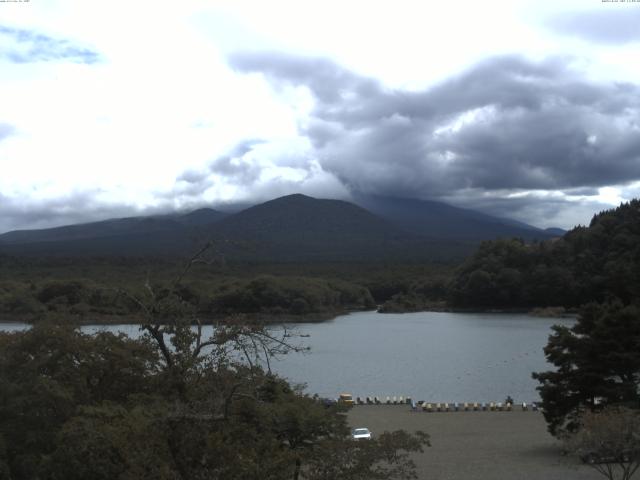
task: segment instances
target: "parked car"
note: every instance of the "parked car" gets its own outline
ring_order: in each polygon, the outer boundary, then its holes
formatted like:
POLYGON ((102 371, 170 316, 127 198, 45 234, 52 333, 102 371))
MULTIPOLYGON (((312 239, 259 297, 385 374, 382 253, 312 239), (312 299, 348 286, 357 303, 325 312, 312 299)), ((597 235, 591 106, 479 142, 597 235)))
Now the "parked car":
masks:
POLYGON ((355 440, 369 440, 372 438, 372 434, 369 430, 368 428, 357 428, 352 430, 352 438, 355 440))
POLYGON ((599 452, 588 452, 579 456, 584 463, 591 464, 620 463, 625 463, 630 461, 633 457, 632 452, 621 452, 616 454, 608 452, 607 453, 599 452))
POLYGON ((335 399, 329 398, 320 398, 319 400, 321 404, 327 408, 329 408, 334 406, 338 403, 337 402, 335 399))

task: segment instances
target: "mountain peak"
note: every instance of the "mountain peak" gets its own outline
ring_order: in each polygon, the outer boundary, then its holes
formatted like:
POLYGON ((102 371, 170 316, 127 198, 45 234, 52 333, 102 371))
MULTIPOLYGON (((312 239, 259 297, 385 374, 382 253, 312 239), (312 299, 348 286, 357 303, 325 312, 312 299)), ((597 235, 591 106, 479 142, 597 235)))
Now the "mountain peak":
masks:
POLYGON ((415 256, 425 257, 425 248, 415 248, 419 244, 424 247, 416 236, 398 229, 385 220, 354 204, 342 200, 318 199, 300 194, 285 196, 248 208, 221 221, 213 226, 211 233, 214 239, 231 246, 244 245, 246 253, 238 248, 232 253, 238 256, 283 261, 336 261, 407 257, 409 251, 415 256))
POLYGON ((319 199, 298 193, 281 197, 229 214, 205 207, 193 211, 148 217, 134 217, 27 232, 10 232, 0 236, 0 253, 121 255, 180 254, 192 248, 194 243, 208 239, 219 240, 226 250, 223 255, 241 260, 288 261, 367 261, 393 258, 412 259, 444 259, 464 256, 479 241, 500 237, 551 238, 552 234, 529 226, 432 201, 383 197, 361 198, 357 200, 360 205, 337 199, 319 199))
POLYGON ((276 198, 263 203, 264 204, 285 203, 302 202, 306 202, 319 201, 316 198, 299 193, 295 193, 276 198))

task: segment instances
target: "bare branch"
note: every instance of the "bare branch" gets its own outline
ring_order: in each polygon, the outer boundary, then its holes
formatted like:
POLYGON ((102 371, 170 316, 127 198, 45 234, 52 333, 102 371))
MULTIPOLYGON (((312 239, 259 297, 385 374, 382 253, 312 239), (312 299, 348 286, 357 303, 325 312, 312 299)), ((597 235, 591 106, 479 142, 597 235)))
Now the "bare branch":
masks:
POLYGON ((205 252, 213 246, 213 242, 209 241, 194 254, 186 263, 181 273, 177 276, 172 285, 171 290, 173 293, 178 286, 179 286, 183 279, 187 274, 192 267, 200 258, 205 252))
POLYGON ((270 356, 265 345, 262 345, 263 350, 264 352, 267 365, 267 370, 270 375, 272 373, 270 360, 270 356))

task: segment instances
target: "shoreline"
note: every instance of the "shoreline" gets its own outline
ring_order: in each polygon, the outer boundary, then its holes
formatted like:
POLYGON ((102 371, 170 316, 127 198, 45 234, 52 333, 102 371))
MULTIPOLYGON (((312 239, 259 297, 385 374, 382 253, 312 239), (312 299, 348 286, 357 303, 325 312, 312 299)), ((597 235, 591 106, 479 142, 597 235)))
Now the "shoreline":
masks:
POLYGON ((485 309, 459 308, 443 306, 441 307, 435 307, 422 310, 382 310, 378 309, 378 313, 385 314, 398 314, 409 313, 432 312, 443 313, 441 312, 452 313, 485 314, 526 314, 533 317, 548 318, 577 318, 579 311, 572 309, 564 309, 564 307, 546 307, 522 308, 491 308, 485 309))
MULTIPOLYGON (((482 314, 524 314, 540 318, 577 318, 578 313, 571 310, 559 312, 555 308, 513 309, 471 309, 437 308, 413 311, 381 311, 379 307, 375 309, 359 310, 346 310, 327 312, 319 312, 300 315, 288 314, 241 314, 243 313, 206 317, 202 317, 202 324, 207 325, 217 322, 221 322, 228 318, 237 317, 242 317, 250 321, 257 321, 268 325, 306 323, 320 323, 332 321, 341 316, 361 312, 374 312, 384 315, 390 314, 421 313, 439 313, 482 314)), ((90 325, 138 325, 142 323, 141 318, 131 315, 105 315, 97 314, 89 319, 87 314, 81 318, 76 314, 61 315, 57 318, 65 322, 83 326, 90 325)), ((0 316, 0 324, 21 323, 31 325, 48 319, 40 319, 36 320, 19 316, 15 317, 6 314, 0 316)))
MULTIPOLYGON (((237 317, 241 317, 249 321, 258 321, 267 325, 283 324, 306 323, 320 323, 330 321, 340 316, 355 312, 364 312, 373 310, 345 310, 334 312, 322 312, 299 315, 289 314, 235 314, 206 317, 202 317, 202 325, 210 325, 216 322, 222 322, 226 319, 237 317)), ((0 324, 6 324, 17 323, 33 325, 43 321, 50 321, 63 320, 63 323, 68 323, 82 326, 93 325, 137 325, 144 323, 142 318, 132 315, 85 315, 80 319, 78 315, 70 314, 62 314, 50 319, 36 319, 17 316, 13 317, 9 315, 0 315, 0 324)), ((196 321, 191 325, 197 325, 196 321)))

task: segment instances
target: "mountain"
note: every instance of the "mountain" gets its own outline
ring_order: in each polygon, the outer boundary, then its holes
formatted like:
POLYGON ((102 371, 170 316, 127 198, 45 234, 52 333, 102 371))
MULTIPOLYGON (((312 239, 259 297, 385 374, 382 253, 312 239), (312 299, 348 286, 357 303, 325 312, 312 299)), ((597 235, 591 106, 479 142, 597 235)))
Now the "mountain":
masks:
POLYGON ((113 219, 102 221, 35 230, 21 230, 13 231, 0 235, 0 244, 10 244, 78 240, 82 240, 100 237, 146 232, 156 232, 175 228, 180 225, 171 219, 148 217, 131 217, 127 218, 113 219))
POLYGON ((225 217, 224 213, 212 209, 204 208, 193 212, 141 217, 131 217, 115 219, 36 230, 17 230, 0 235, 0 253, 42 255, 125 255, 123 256, 152 254, 170 255, 187 251, 196 243, 202 241, 202 227, 208 226, 225 217))
POLYGON ((38 230, 13 231, 0 236, 0 253, 15 254, 69 256, 135 256, 156 255, 183 256, 196 250, 208 240, 214 240, 216 250, 230 260, 291 262, 322 261, 392 261, 461 259, 470 253, 479 241, 501 237, 516 237, 528 240, 550 238, 552 234, 527 225, 436 202, 382 197, 359 198, 360 205, 339 200, 316 199, 299 194, 279 198, 229 214, 206 208, 191 212, 145 217, 132 217, 38 230))
POLYGON ((464 254, 453 246, 440 242, 436 245, 432 241, 402 230, 391 223, 354 204, 338 200, 315 199, 301 194, 295 194, 269 201, 242 211, 213 225, 211 232, 212 238, 218 240, 219 248, 235 257, 268 259, 282 261, 313 261, 378 260, 394 258, 429 258, 464 254))
POLYGON ((403 229, 409 232, 433 239, 443 239, 475 243, 485 240, 507 237, 521 238, 527 241, 542 240, 558 236, 556 232, 546 231, 518 221, 496 217, 471 210, 456 207, 439 202, 415 199, 378 196, 360 196, 354 202, 403 229))
POLYGON ((545 231, 546 232, 557 237, 561 237, 567 233, 567 230, 560 228, 552 227, 550 228, 546 228, 545 231))
POLYGON ((183 225, 195 227, 199 227, 212 224, 228 216, 226 213, 209 208, 201 208, 185 214, 179 214, 167 215, 166 218, 171 219, 183 225))
POLYGON ((89 239, 122 235, 130 235, 162 232, 180 229, 185 226, 194 227, 210 224, 225 217, 224 213, 212 209, 204 208, 184 214, 174 214, 153 216, 131 217, 122 218, 36 230, 21 230, 13 231, 0 235, 0 245, 7 244, 64 241, 89 239))

